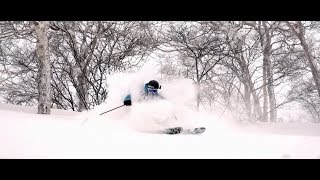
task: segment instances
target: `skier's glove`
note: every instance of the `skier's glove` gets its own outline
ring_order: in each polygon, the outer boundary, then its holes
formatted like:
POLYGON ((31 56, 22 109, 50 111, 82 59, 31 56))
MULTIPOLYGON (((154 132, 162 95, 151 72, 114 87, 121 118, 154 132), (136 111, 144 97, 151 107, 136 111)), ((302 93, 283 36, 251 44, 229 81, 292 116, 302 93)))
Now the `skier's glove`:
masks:
POLYGON ((131 100, 125 100, 124 103, 125 106, 131 106, 132 105, 131 100))

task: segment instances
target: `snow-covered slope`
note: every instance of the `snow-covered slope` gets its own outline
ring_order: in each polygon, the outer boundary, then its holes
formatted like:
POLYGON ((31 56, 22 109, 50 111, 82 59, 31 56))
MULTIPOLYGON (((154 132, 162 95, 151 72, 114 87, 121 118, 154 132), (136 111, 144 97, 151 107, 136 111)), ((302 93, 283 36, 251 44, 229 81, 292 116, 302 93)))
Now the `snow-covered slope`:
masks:
POLYGON ((215 119, 209 115, 196 116, 193 118, 213 118, 209 121, 206 121, 207 131, 201 135, 165 135, 146 133, 137 131, 125 120, 108 118, 108 115, 100 116, 91 112, 78 113, 69 111, 57 110, 53 110, 51 115, 40 115, 36 114, 36 107, 28 107, 0 104, 0 158, 320 158, 320 126, 312 124, 272 124, 242 125, 231 123, 224 123, 215 119))

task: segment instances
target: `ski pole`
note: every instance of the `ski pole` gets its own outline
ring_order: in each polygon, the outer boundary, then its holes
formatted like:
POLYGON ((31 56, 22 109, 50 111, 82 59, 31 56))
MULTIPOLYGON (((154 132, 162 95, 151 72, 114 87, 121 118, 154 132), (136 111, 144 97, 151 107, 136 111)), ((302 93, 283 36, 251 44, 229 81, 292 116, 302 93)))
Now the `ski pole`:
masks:
POLYGON ((117 107, 102 113, 100 115, 104 114, 111 111, 119 108, 125 105, 122 105, 117 107))

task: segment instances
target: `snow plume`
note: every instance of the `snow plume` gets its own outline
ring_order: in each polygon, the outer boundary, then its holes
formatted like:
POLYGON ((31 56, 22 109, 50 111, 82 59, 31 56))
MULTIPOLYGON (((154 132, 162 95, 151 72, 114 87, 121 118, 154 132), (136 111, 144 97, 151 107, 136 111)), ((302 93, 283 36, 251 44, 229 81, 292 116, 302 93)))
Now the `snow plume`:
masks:
POLYGON ((142 67, 139 71, 135 72, 127 73, 116 73, 109 76, 107 81, 108 85, 108 94, 106 102, 96 107, 88 112, 84 112, 84 117, 87 117, 87 119, 113 119, 118 121, 121 120, 125 120, 129 118, 130 111, 133 106, 124 106, 104 114, 100 116, 100 114, 117 107, 123 105, 123 101, 125 97, 129 94, 131 94, 132 101, 133 105, 135 104, 137 99, 141 96, 141 90, 143 90, 144 84, 148 82, 153 79, 161 79, 157 75, 157 69, 156 65, 151 63, 147 63, 146 65, 142 67))
POLYGON ((137 72, 127 73, 117 73, 109 76, 108 81, 109 92, 106 102, 98 106, 94 109, 88 112, 83 113, 87 120, 101 120, 105 121, 107 119, 111 121, 123 122, 131 128, 141 131, 154 131, 162 129, 166 127, 181 126, 188 128, 204 125, 205 120, 214 120, 213 116, 197 112, 193 110, 196 103, 196 88, 191 80, 182 78, 179 79, 163 80, 158 72, 159 68, 155 63, 148 63, 137 72), (141 102, 136 101, 142 96, 144 84, 151 80, 157 80, 161 86, 159 93, 166 99, 162 100, 141 102), (98 115, 104 112, 123 105, 123 101, 127 94, 131 94, 132 102, 132 106, 125 106, 104 114, 102 115, 98 115))

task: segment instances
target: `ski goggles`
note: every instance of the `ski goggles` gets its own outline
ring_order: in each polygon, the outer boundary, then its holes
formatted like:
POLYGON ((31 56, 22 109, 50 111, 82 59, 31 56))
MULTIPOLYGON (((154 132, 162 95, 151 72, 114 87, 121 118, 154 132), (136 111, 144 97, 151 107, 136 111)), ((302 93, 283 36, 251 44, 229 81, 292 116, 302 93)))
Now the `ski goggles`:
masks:
POLYGON ((147 89, 148 93, 150 93, 157 94, 158 92, 158 90, 152 87, 148 87, 147 89))

